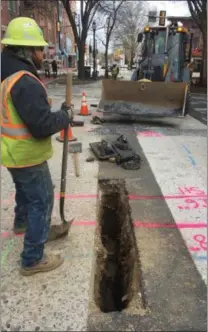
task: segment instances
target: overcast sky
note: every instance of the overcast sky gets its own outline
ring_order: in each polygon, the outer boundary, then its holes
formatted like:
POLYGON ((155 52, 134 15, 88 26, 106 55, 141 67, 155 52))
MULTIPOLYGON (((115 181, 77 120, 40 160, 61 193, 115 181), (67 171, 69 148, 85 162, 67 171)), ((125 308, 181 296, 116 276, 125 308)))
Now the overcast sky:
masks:
MULTIPOLYGON (((176 1, 172 1, 166 0, 168 1, 144 1, 147 2, 149 4, 150 10, 157 10, 158 12, 161 10, 166 10, 166 15, 169 16, 190 16, 190 13, 188 8, 187 1, 179 1, 181 0, 176 1)), ((101 42, 98 41, 98 47, 100 51, 104 51, 104 47, 101 42)), ((80 1, 76 1, 77 5, 77 13, 81 12, 80 11, 80 1)), ((97 31, 98 36, 101 38, 103 37, 103 31, 97 31)), ((91 39, 92 41, 92 36, 89 36, 87 39, 87 43, 89 43, 91 39)))

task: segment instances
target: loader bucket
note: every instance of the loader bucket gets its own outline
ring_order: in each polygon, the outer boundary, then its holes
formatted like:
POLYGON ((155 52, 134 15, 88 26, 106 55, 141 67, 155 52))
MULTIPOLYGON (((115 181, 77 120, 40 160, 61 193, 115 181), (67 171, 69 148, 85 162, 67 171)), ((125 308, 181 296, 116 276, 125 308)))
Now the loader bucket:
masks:
POLYGON ((185 83, 179 82, 145 82, 118 80, 102 80, 102 94, 99 106, 103 113, 109 113, 125 115, 138 115, 160 117, 164 117, 168 116, 173 117, 178 117, 185 116, 185 109, 188 87, 185 83))

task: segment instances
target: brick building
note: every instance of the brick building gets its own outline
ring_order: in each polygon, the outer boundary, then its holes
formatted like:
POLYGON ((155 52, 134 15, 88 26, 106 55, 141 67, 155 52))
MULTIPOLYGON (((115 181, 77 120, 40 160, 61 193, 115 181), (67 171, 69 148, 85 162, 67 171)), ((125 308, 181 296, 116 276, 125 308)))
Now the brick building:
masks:
MULTIPOLYGON (((68 17, 62 5, 61 1, 56 1, 18 0, 8 0, 1 2, 1 32, 3 37, 3 35, 9 22, 9 21, 15 17, 22 16, 27 16, 35 19, 41 28, 43 32, 45 38, 49 45, 44 51, 44 58, 51 59, 55 57, 60 60, 68 67, 68 65, 75 67, 76 61, 76 57, 74 37, 70 24, 68 17), (57 31, 57 24, 58 20, 60 23, 60 31, 57 31), (58 11, 59 13, 59 21, 58 18, 58 11)), ((69 0, 73 11, 76 16, 76 1, 72 0, 69 0)))
POLYGON ((4 34, 9 21, 16 17, 21 15, 21 1, 1 1, 1 36, 3 37, 4 34))

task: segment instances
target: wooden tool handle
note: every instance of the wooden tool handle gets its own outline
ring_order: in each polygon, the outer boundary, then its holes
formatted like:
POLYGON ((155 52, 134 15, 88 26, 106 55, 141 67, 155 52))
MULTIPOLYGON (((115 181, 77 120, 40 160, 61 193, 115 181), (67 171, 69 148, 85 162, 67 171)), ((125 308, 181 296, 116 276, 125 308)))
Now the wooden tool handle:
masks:
POLYGON ((73 156, 74 154, 74 163, 75 173, 76 177, 79 177, 80 176, 79 167, 78 153, 74 153, 73 156))
POLYGON ((66 77, 66 104, 67 106, 71 106, 72 100, 72 73, 68 73, 66 77))

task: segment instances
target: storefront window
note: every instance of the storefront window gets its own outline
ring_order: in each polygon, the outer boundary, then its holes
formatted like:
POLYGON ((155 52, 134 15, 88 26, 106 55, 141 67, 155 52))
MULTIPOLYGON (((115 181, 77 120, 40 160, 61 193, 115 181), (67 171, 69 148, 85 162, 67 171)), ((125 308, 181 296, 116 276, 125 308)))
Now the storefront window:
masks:
POLYGON ((12 0, 9 0, 8 3, 8 8, 11 12, 15 13, 13 12, 16 12, 16 1, 12 0))

